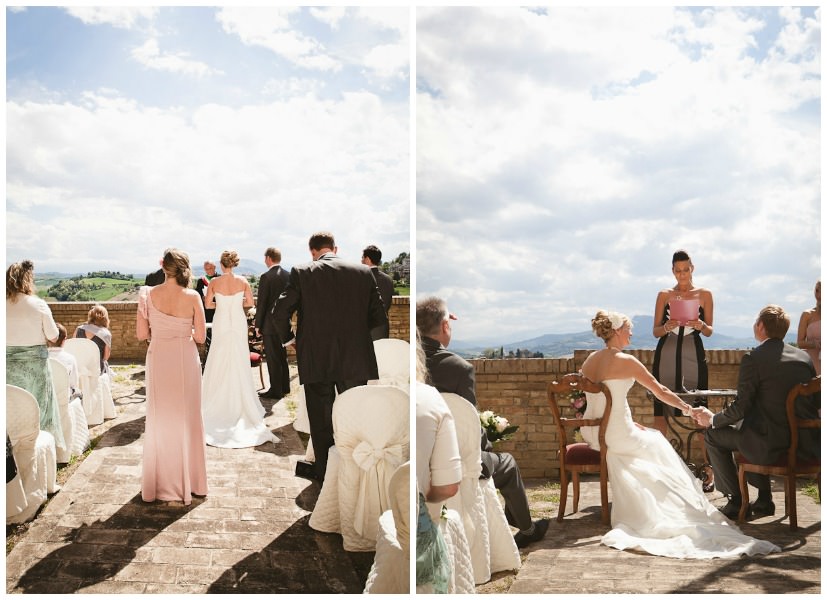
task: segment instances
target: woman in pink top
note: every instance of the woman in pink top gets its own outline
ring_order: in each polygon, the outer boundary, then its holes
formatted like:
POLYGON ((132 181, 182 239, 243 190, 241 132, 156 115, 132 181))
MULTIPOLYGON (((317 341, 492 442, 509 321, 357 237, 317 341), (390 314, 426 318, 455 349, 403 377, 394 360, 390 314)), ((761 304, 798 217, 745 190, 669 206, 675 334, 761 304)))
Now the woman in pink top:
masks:
POLYGON ((150 340, 146 361, 146 390, 147 399, 141 493, 143 501, 181 501, 187 505, 191 504, 193 495, 206 496, 207 490, 204 429, 201 416, 201 365, 196 343, 203 343, 206 336, 206 326, 202 302, 196 291, 188 289, 191 273, 187 254, 175 249, 167 249, 161 264, 166 278, 164 283, 153 287, 141 287, 139 298, 136 331, 139 340, 150 340))
POLYGON ((800 348, 806 350, 810 356, 816 369, 816 373, 820 376, 820 336, 821 332, 820 325, 820 278, 815 285, 814 293, 816 300, 816 307, 803 312, 800 319, 798 331, 797 343, 800 348))

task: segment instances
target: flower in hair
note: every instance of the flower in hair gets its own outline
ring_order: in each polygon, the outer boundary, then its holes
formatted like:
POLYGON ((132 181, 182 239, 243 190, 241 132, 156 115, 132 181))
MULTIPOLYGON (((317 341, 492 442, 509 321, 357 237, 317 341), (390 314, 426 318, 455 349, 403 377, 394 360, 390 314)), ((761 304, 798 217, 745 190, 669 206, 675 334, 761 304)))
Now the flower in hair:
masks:
POLYGON ((619 313, 615 312, 608 312, 608 317, 611 323, 612 329, 615 330, 619 329, 623 326, 624 320, 623 316, 619 313))

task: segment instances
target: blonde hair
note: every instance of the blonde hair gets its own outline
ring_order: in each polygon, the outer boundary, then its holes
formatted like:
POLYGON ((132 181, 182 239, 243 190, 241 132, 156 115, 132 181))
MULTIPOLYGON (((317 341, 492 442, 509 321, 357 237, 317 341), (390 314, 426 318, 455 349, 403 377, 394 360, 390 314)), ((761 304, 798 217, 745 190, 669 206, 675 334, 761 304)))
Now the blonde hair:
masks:
POLYGON ((107 309, 100 304, 96 304, 89 310, 87 322, 94 325, 109 328, 110 322, 107 309))
POLYGON ((184 252, 175 248, 170 248, 165 251, 162 263, 163 270, 175 279, 178 284, 183 287, 188 287, 190 283, 191 273, 190 265, 188 255, 184 252))
POLYGON ((591 324, 595 335, 605 341, 608 341, 614 334, 616 330, 621 328, 627 323, 631 324, 630 318, 620 313, 599 310, 592 320, 591 324))
POLYGON ((16 301, 17 294, 33 295, 35 290, 33 267, 33 262, 29 260, 22 260, 24 261, 14 263, 7 268, 6 275, 6 296, 8 300, 16 301))
POLYGON ((240 262, 240 259, 237 252, 234 250, 226 250, 222 252, 220 260, 221 265, 226 268, 230 268, 238 266, 240 262))

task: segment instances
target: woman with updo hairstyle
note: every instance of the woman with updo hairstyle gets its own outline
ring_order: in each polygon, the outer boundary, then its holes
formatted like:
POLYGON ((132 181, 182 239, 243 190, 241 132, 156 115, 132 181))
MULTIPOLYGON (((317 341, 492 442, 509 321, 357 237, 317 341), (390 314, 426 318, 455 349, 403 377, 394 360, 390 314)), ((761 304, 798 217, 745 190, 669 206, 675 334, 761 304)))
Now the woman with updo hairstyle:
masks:
POLYGON ((40 411, 40 429, 49 432, 54 436, 57 447, 65 448, 57 400, 53 387, 51 370, 49 366, 47 343, 57 341, 59 332, 48 304, 35 294, 34 269, 32 261, 26 260, 10 264, 6 272, 6 383, 28 390, 36 398, 40 411))
MULTIPOLYGON (((693 280, 694 266, 686 250, 676 250, 672 258, 672 273, 677 283, 672 287, 661 290, 657 295, 652 334, 658 339, 653 362, 653 373, 657 380, 673 391, 702 390, 708 389, 708 372, 702 336, 709 337, 713 332, 713 296, 709 290, 695 286, 693 280), (692 309, 692 315, 684 315, 685 307, 692 309)), ((666 427, 663 403, 654 400, 654 427, 666 434, 666 427)))
MULTIPOLYGON (((774 544, 743 535, 733 523, 709 502, 697 479, 661 432, 635 423, 627 399, 628 392, 636 382, 650 391, 662 402, 691 416, 704 409, 694 409, 654 377, 637 358, 623 352, 633 336, 630 318, 617 312, 599 311, 592 320, 593 332, 605 342, 605 348, 590 354, 582 365, 582 375, 589 380, 604 384, 612 396, 611 410, 605 432, 608 473, 612 488, 611 530, 602 537, 601 543, 621 550, 636 549, 653 555, 680 558, 738 557, 742 554, 752 555, 780 551, 774 544)), ((606 406, 606 396, 601 393, 586 393, 587 403, 583 419, 596 419, 602 416, 606 406)), ((598 426, 583 426, 580 430, 585 442, 595 450, 599 449, 598 426)))
POLYGON ((816 302, 814 307, 803 312, 800 318, 797 336, 797 343, 798 347, 805 350, 810 356, 816 370, 816 374, 820 376, 820 352, 821 346, 820 303, 821 279, 816 282, 814 289, 814 294, 816 302))
POLYGON ((220 263, 223 268, 222 271, 226 273, 226 269, 231 269, 238 266, 240 262, 240 258, 235 250, 226 250, 221 253, 220 263))
POLYGON ((252 447, 279 440, 264 424, 265 410, 254 387, 250 372, 250 354, 248 338, 248 321, 244 310, 254 306, 251 286, 246 278, 232 273, 241 260, 235 250, 226 250, 221 254, 220 266, 223 275, 210 279, 204 301, 207 309, 215 308, 215 313, 211 325, 212 335, 203 375, 202 408, 206 443, 212 446, 228 448, 252 447))
POLYGON ((81 325, 76 328, 74 338, 84 338, 89 339, 95 343, 98 347, 100 355, 100 373, 110 373, 108 363, 111 354, 112 340, 112 334, 108 328, 110 323, 107 309, 101 305, 95 304, 88 312, 87 319, 87 323, 81 325))
POLYGON ((161 263, 165 278, 164 282, 154 287, 143 286, 140 290, 135 334, 139 340, 149 340, 146 359, 146 396, 147 402, 143 453, 141 495, 144 502, 163 501, 180 501, 187 505, 191 504, 193 496, 206 496, 207 490, 204 430, 201 415, 201 365, 197 344, 205 342, 206 324, 200 294, 189 288, 190 268, 187 254, 175 248, 166 249, 161 263))

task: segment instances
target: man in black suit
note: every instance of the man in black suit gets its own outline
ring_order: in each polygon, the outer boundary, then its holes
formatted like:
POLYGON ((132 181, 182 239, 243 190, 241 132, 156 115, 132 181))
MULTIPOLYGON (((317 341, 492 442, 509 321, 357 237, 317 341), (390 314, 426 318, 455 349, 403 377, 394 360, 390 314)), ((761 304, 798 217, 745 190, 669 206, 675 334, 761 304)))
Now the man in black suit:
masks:
MULTIPOLYGON (((374 245, 369 245, 363 250, 362 263, 370 268, 376 281, 384 307, 386 316, 390 309, 394 292, 394 284, 392 278, 380 269, 382 253, 380 249, 374 245)), ((372 329, 371 334, 372 340, 390 338, 389 323, 386 324, 372 329)))
MULTIPOLYGON (((432 295, 416 302, 416 323, 420 336, 432 385, 441 392, 454 393, 460 395, 476 407, 474 368, 468 361, 446 349, 452 334, 450 321, 457 318, 447 310, 446 301, 432 295)), ((505 502, 505 513, 509 524, 519 530, 514 537, 517 547, 522 548, 543 538, 549 526, 548 518, 532 521, 528 501, 518 465, 511 454, 493 452, 493 447, 481 427, 482 478, 492 478, 494 485, 501 493, 505 502)))
MULTIPOLYGON (((206 308, 205 302, 205 298, 210 280, 217 276, 216 267, 215 263, 208 260, 203 263, 203 267, 205 272, 204 276, 199 277, 196 283, 196 289, 204 306, 205 318, 207 323, 212 323, 215 312, 215 308, 206 308)), ((207 328, 205 343, 205 351, 208 355, 211 342, 212 327, 207 328)))
POLYGON ((264 254, 264 261, 268 270, 260 276, 256 306, 255 325, 257 334, 263 337, 265 353, 270 385, 268 390, 259 394, 263 398, 279 400, 290 392, 290 377, 286 350, 277 333, 272 312, 279 297, 288 285, 289 275, 280 265, 281 259, 281 252, 273 247, 268 247, 264 254))
MULTIPOLYGON (((319 481, 324 480, 329 448, 334 445, 332 418, 332 409, 336 394, 379 377, 370 330, 388 321, 372 271, 363 265, 347 262, 336 255, 337 248, 332 233, 320 232, 312 235, 308 243, 313 262, 291 268, 288 286, 278 299, 273 312, 277 333, 286 345, 295 342, 300 381, 304 385, 311 437, 316 458, 313 477, 319 481), (291 330, 291 316, 298 312, 296 336, 291 330)), ((304 475, 307 464, 299 463, 296 474, 304 475)))
MULTIPOLYGON (((769 305, 761 310, 753 327, 755 337, 759 345, 743 357, 740 367, 736 400, 722 411, 714 414, 707 409, 697 412, 696 419, 699 425, 706 428, 705 441, 718 489, 728 497, 728 503, 719 509, 730 519, 736 519, 742 501, 737 476, 737 468, 732 451, 737 450, 754 464, 772 464, 789 449, 790 435, 785 406, 788 393, 796 384, 808 381, 817 374, 807 352, 784 343, 783 339, 789 328, 790 318, 779 305, 769 305)), ((767 475, 747 473, 748 482, 758 489, 758 498, 749 506, 754 517, 773 515, 776 509, 771 496, 770 480, 767 475)), ((817 417, 818 401, 813 398, 807 398, 796 407, 803 417, 817 417)), ((804 453, 821 452, 811 446, 819 440, 805 436, 799 449, 804 453)))

